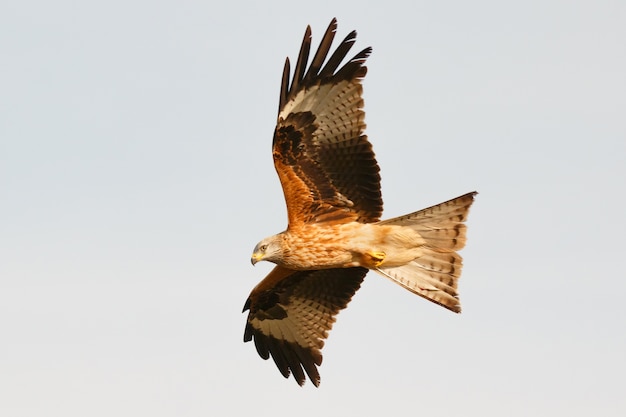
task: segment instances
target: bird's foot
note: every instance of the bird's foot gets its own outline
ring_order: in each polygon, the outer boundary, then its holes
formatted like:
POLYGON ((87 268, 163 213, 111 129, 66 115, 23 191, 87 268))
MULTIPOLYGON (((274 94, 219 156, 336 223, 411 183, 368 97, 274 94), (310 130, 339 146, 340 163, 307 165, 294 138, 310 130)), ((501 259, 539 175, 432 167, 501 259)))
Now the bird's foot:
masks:
POLYGON ((370 252, 365 253, 366 258, 370 267, 372 268, 376 268, 380 266, 384 261, 386 256, 385 252, 379 251, 381 252, 372 251, 370 252))

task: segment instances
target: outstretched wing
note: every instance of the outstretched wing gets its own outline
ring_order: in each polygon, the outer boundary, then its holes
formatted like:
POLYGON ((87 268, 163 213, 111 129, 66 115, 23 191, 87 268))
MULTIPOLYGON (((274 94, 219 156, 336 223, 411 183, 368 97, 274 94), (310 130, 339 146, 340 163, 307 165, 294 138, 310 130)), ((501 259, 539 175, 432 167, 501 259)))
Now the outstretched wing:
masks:
POLYGON ((361 80, 366 74, 365 61, 372 49, 365 48, 337 70, 356 40, 356 32, 352 31, 326 61, 338 24, 333 18, 308 69, 306 69, 311 43, 311 28, 307 27, 290 86, 290 66, 288 57, 283 71, 278 119, 273 141, 273 153, 274 163, 283 188, 288 212, 289 228, 305 223, 331 221, 343 222, 348 221, 370 222, 378 220, 382 212, 379 168, 370 143, 364 133, 365 129, 361 80))
POLYGON ((309 271, 295 271, 276 266, 269 275, 254 288, 244 306, 244 311, 249 310, 244 336, 245 343, 254 338, 257 351, 263 359, 268 359, 270 354, 285 379, 292 373, 298 384, 303 385, 305 381, 305 372, 316 387, 320 384, 320 377, 317 366, 321 365, 322 357, 321 350, 335 320, 336 313, 345 308, 358 288, 367 272, 365 268, 332 269, 309 271))

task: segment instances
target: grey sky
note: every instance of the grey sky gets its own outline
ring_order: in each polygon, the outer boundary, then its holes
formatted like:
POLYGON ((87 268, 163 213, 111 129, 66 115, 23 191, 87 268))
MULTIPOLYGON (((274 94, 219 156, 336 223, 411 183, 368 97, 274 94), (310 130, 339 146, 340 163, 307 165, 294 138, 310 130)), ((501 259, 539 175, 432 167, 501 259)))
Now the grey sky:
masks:
POLYGON ((429 2, 290 2, 244 2, 227 6, 195 1, 53 2, 7 0, 0 5, 0 415, 98 416, 303 415, 623 416, 626 411, 626 313, 623 307, 626 163, 626 5, 623 1, 429 2), (242 343, 245 315, 239 313, 250 290, 272 267, 268 264, 250 266, 249 256, 256 241, 286 227, 285 208, 270 152, 284 57, 296 57, 306 25, 311 23, 315 46, 335 15, 340 39, 354 28, 359 34, 354 52, 373 45, 364 87, 367 130, 382 170, 385 217, 401 215, 477 189, 480 193, 471 211, 460 291, 464 312, 458 316, 429 303, 372 273, 338 320, 325 347, 320 389, 283 379, 272 362, 259 359, 252 343, 242 343))

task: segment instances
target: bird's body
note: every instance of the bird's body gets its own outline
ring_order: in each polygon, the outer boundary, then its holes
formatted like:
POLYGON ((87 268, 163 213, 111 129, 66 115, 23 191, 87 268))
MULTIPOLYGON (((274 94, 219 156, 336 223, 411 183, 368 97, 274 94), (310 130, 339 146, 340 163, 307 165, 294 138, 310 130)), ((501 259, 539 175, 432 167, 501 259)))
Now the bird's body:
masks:
POLYGON ((382 225, 371 223, 350 222, 342 224, 329 225, 317 224, 305 225, 295 230, 289 230, 275 236, 281 247, 281 255, 273 259, 267 259, 283 267, 295 270, 302 270, 355 267, 359 266, 371 269, 384 266, 400 266, 419 257, 420 249, 425 243, 419 234, 408 227, 393 225, 382 225), (383 254, 383 259, 377 261, 371 254, 383 254))
POLYGON ((337 26, 334 18, 307 68, 311 37, 310 27, 306 32, 290 85, 290 64, 288 58, 283 72, 278 116, 272 147, 274 164, 284 192, 288 216, 288 226, 285 231, 261 240, 254 249, 251 262, 269 261, 278 265, 252 291, 243 309, 249 311, 243 341, 254 340, 259 355, 266 360, 271 356, 284 377, 293 374, 298 384, 303 385, 307 375, 317 387, 320 380, 318 369, 322 359, 321 349, 338 312, 345 307, 359 287, 368 270, 373 270, 414 293, 455 312, 460 312, 457 285, 463 261, 457 252, 466 242, 465 220, 476 193, 472 192, 414 213, 381 221, 382 207, 379 168, 365 132, 361 79, 366 75, 365 61, 372 49, 366 48, 340 67, 357 34, 352 31, 327 59, 337 26))

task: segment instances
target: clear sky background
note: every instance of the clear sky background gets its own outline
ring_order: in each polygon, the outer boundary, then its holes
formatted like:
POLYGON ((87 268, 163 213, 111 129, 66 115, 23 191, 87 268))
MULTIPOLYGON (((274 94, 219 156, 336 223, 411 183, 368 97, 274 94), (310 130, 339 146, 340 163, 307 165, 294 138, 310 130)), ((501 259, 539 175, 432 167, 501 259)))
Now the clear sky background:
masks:
POLYGON ((307 2, 115 1, 8 1, 0 4, 0 416, 161 416, 294 415, 555 416, 626 416, 625 208, 626 174, 626 4, 622 1, 573 1, 307 2), (270 152, 284 57, 296 57, 306 25, 312 24, 315 45, 334 16, 339 19, 339 39, 355 28, 360 33, 354 52, 370 45, 374 47, 364 88, 367 128, 382 170, 385 217, 399 216, 474 190, 480 191, 469 218, 469 237, 460 289, 464 312, 457 316, 372 273, 338 320, 325 347, 320 389, 282 378, 272 361, 260 360, 252 343, 242 343, 245 316, 240 312, 251 288, 272 268, 270 264, 249 265, 252 248, 262 237, 285 229, 284 202, 270 152))

